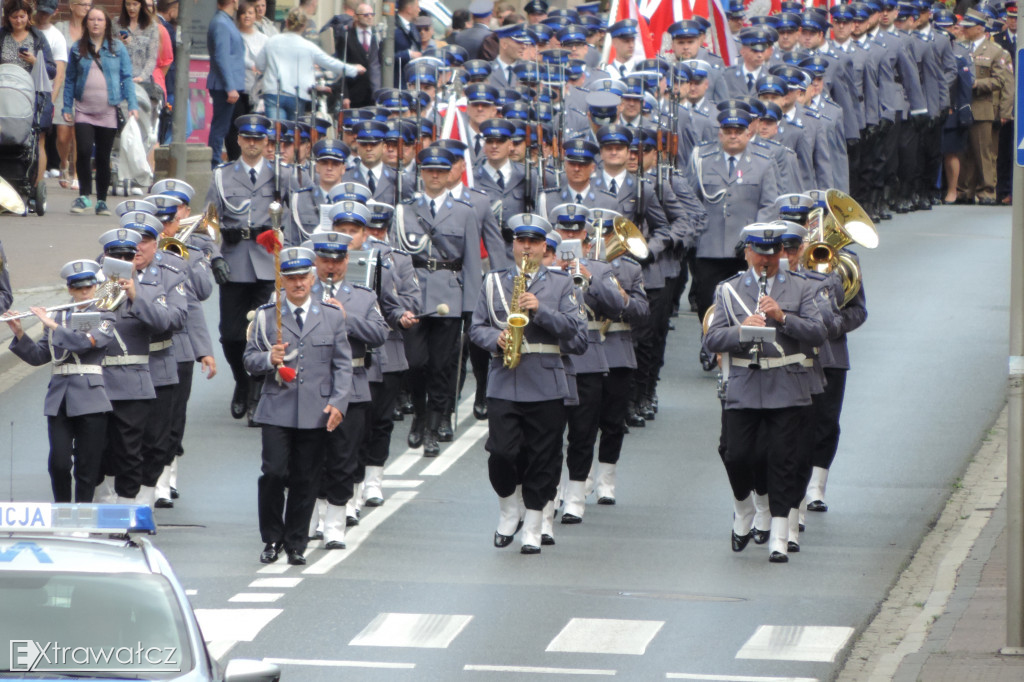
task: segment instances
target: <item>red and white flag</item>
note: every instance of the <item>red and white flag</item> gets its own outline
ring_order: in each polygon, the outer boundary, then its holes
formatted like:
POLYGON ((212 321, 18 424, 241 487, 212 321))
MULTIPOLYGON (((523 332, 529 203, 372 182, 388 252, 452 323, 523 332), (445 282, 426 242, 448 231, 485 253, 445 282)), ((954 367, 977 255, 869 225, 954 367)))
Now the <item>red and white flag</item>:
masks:
POLYGON ((462 179, 463 183, 468 187, 473 188, 472 162, 468 147, 469 143, 469 135, 464 133, 463 129, 465 112, 464 105, 460 107, 456 103, 456 98, 454 94, 450 98, 444 114, 441 139, 451 139, 460 141, 467 145, 467 149, 463 152, 465 164, 465 168, 462 179))
MULTIPOLYGON (((646 17, 640 11, 636 0, 619 0, 613 2, 614 18, 609 20, 610 25, 626 19, 636 19, 638 26, 638 36, 635 46, 633 62, 657 56, 660 45, 660 39, 656 42, 652 34, 646 17)), ((617 57, 613 44, 609 49, 606 63, 610 63, 617 57)), ((669 3, 674 0, 655 0, 655 2, 669 3)), ((610 33, 607 39, 611 45, 610 33)))

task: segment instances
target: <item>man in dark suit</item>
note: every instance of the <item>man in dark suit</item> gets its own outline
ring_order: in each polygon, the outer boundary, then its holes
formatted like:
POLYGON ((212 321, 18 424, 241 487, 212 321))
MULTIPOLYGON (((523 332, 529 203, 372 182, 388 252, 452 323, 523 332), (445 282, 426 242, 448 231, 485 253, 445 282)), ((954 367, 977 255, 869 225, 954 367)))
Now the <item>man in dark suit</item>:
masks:
POLYGON ((487 25, 493 10, 493 0, 475 0, 469 5, 469 10, 473 17, 473 25, 458 32, 451 41, 467 50, 469 59, 480 59, 480 49, 483 42, 492 32, 487 25))
POLYGON ((220 165, 222 148, 231 125, 234 107, 245 85, 245 48, 239 31, 233 19, 238 7, 238 0, 217 0, 218 10, 211 21, 207 36, 207 47, 210 58, 210 71, 206 81, 213 105, 213 114, 208 141, 212 151, 211 168, 220 165))
POLYGON ((420 50, 421 42, 418 27, 411 22, 419 15, 419 0, 397 0, 397 15, 395 21, 395 63, 393 87, 401 88, 405 81, 403 74, 404 66, 409 60, 418 58, 423 55, 420 50))
POLYGON ((374 10, 370 4, 362 3, 356 9, 355 20, 342 29, 335 31, 335 56, 345 62, 366 67, 366 72, 353 78, 345 78, 342 93, 344 99, 343 108, 360 108, 374 104, 373 93, 381 88, 381 59, 379 42, 373 32, 374 10))

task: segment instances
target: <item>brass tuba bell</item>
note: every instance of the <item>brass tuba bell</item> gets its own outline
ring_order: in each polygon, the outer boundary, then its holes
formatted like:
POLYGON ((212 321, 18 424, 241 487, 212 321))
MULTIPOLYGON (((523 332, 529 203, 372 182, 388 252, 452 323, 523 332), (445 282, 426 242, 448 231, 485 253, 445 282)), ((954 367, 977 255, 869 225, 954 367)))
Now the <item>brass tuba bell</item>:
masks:
POLYGON ((807 223, 808 243, 802 258, 802 265, 807 269, 826 274, 837 270, 842 280, 844 295, 843 306, 857 295, 861 286, 862 274, 856 258, 842 250, 852 242, 868 249, 875 249, 879 243, 879 236, 873 223, 863 208, 851 197, 838 189, 829 189, 826 193, 827 209, 817 208, 810 212, 807 223))
POLYGON ((196 232, 204 233, 215 240, 220 230, 219 219, 216 206, 211 202, 201 216, 195 216, 187 218, 181 222, 182 231, 172 237, 162 237, 157 245, 159 249, 173 253, 186 260, 189 258, 187 240, 196 232))

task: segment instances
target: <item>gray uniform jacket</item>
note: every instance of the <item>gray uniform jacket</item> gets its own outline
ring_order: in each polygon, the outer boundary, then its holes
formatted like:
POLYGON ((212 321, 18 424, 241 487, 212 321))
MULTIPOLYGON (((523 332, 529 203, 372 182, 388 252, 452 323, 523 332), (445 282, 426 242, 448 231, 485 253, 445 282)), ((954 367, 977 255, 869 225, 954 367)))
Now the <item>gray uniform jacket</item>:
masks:
POLYGON ((730 179, 725 156, 719 144, 715 143, 696 149, 691 163, 690 176, 694 191, 704 202, 708 216, 707 228, 698 238, 696 255, 700 258, 735 258, 735 245, 739 242, 742 228, 754 222, 766 222, 774 219, 773 203, 779 195, 777 171, 773 160, 750 146, 739 156, 735 178, 730 179))
POLYGON ((615 259, 610 263, 617 280, 629 297, 629 301, 623 307, 618 316, 612 318, 612 324, 608 326, 603 345, 606 359, 610 369, 625 367, 636 370, 636 360, 631 328, 646 323, 649 315, 649 306, 643 283, 641 265, 630 258, 624 256, 615 259))
POLYGON ((870 68, 871 56, 859 43, 851 39, 844 47, 836 47, 837 51, 843 54, 852 61, 852 80, 860 110, 862 114, 861 118, 865 127, 878 124, 880 108, 877 76, 870 68))
MULTIPOLYGON (((762 66, 759 70, 757 75, 753 76, 753 82, 749 83, 741 63, 724 70, 721 80, 722 80, 727 97, 725 98, 741 98, 751 96, 756 97, 756 82, 758 77, 768 73, 767 66, 762 66)), ((715 99, 716 103, 721 99, 715 99)))
POLYGON ((483 287, 475 308, 469 334, 472 342, 492 354, 488 376, 487 397, 520 402, 538 402, 552 400, 565 400, 570 395, 563 363, 558 348, 567 353, 580 354, 586 350, 587 342, 586 314, 569 277, 560 271, 550 270, 542 266, 534 276, 526 290, 539 298, 539 308, 530 314, 530 323, 525 327, 524 340, 531 345, 549 347, 542 352, 523 352, 519 365, 511 370, 504 368, 501 350, 497 342, 507 318, 507 308, 502 303, 501 291, 507 302, 512 293, 515 268, 487 274, 493 285, 483 287))
POLYGON ((751 140, 750 144, 760 148, 763 154, 770 157, 775 161, 778 174, 778 187, 780 193, 799 193, 803 187, 800 180, 801 176, 795 151, 789 147, 773 139, 767 139, 756 135, 751 140))
POLYGON ((845 139, 850 140, 859 139, 861 130, 865 127, 862 103, 859 99, 859 95, 853 82, 852 62, 847 55, 836 50, 831 44, 826 42, 815 54, 822 56, 828 59, 829 64, 824 75, 824 91, 841 107, 844 113, 844 131, 845 139))
POLYGON ((404 338, 399 320, 405 311, 415 312, 420 304, 421 295, 417 276, 410 255, 403 251, 394 249, 384 242, 372 238, 366 241, 366 248, 387 250, 387 257, 382 259, 383 270, 381 280, 382 286, 381 309, 390 328, 382 353, 374 359, 382 373, 400 372, 409 369, 404 347, 404 338))
POLYGON ((196 245, 191 240, 188 244, 189 256, 188 263, 187 315, 185 328, 174 333, 172 346, 176 363, 192 362, 204 357, 213 355, 213 347, 201 302, 209 298, 213 290, 213 281, 208 260, 200 246, 196 245))
POLYGON ((620 317, 624 304, 615 275, 615 268, 604 262, 585 259, 581 259, 581 264, 591 272, 591 280, 583 295, 584 308, 587 315, 588 344, 583 354, 572 359, 574 370, 576 374, 607 373, 609 366, 604 349, 601 328, 603 319, 620 317))
POLYGON ((894 78, 895 94, 891 97, 905 120, 911 112, 926 113, 927 104, 921 84, 919 71, 912 55, 910 45, 911 38, 905 33, 879 30, 873 40, 884 47, 894 78))
POLYGON ((826 142, 829 148, 832 161, 833 180, 829 186, 848 193, 849 185, 849 168, 848 153, 845 132, 845 112, 838 104, 826 98, 821 96, 816 107, 813 103, 807 107, 819 116, 826 134, 826 142))
POLYGON ((492 202, 487 193, 480 189, 462 186, 459 190, 458 197, 470 203, 476 213, 476 218, 487 255, 490 270, 502 269, 511 265, 511 246, 506 243, 495 215, 492 209, 492 202))
POLYGON ((933 118, 938 117, 949 102, 949 87, 945 78, 939 52, 934 33, 924 34, 915 30, 911 35, 913 39, 910 44, 914 59, 918 66, 920 78, 926 99, 929 116, 933 118))
MULTIPOLYGON (((814 287, 814 301, 817 306, 826 330, 826 336, 830 336, 839 324, 837 320, 839 310, 832 296, 830 284, 831 276, 801 269, 795 273, 789 274, 806 279, 810 286, 814 287)), ((827 383, 823 370, 824 363, 833 360, 827 339, 824 344, 814 345, 806 343, 801 344, 801 350, 807 357, 812 359, 809 375, 812 395, 818 395, 824 392, 827 383)))
MULTIPOLYGON (((379 202, 394 205, 397 179, 397 174, 396 170, 382 163, 374 170, 375 182, 372 199, 379 202)), ((354 168, 346 170, 342 177, 342 182, 356 182, 364 185, 369 188, 367 173, 365 165, 361 164, 354 168)), ((403 172, 401 198, 403 202, 411 200, 416 190, 415 178, 407 172, 403 172)))
MULTIPOLYGON (((384 345, 390 330, 379 308, 376 296, 372 289, 357 285, 352 285, 342 282, 337 285, 334 297, 343 306, 353 365, 352 370, 352 388, 349 400, 349 404, 369 402, 371 398, 369 385, 371 372, 378 376, 377 381, 382 381, 379 377, 381 373, 380 365, 382 353, 371 353, 370 350, 379 348, 384 345), (365 367, 368 360, 371 367, 365 367)), ((322 283, 318 280, 312 290, 312 297, 319 300, 324 294, 322 283)))
POLYGON ((188 265, 176 255, 158 250, 151 265, 138 275, 137 282, 149 280, 157 281, 164 291, 166 304, 170 314, 170 324, 167 329, 152 334, 150 339, 149 368, 154 387, 170 386, 178 383, 177 361, 173 347, 173 338, 177 333, 187 335, 188 299, 196 297, 190 290, 188 265))
MULTIPOLYGON (((847 340, 847 334, 861 326, 867 319, 866 299, 863 281, 860 290, 856 296, 847 304, 839 309, 835 328, 831 330, 827 344, 830 352, 831 358, 827 361, 823 359, 824 368, 829 368, 849 370, 850 364, 847 340)), ((833 272, 830 280, 832 296, 836 302, 841 303, 843 295, 842 283, 838 273, 833 272)), ((856 258, 855 254, 847 250, 846 253, 856 258)))
POLYGON ((811 405, 811 384, 808 367, 802 363, 801 344, 819 345, 823 343, 827 333, 814 297, 817 286, 806 279, 779 271, 769 293, 786 315, 786 325, 781 325, 769 317, 767 326, 776 327, 776 340, 774 344, 764 343, 760 353, 761 359, 784 358, 782 367, 749 369, 751 345, 739 343, 740 322, 748 316, 736 300, 726 302, 725 297, 733 298, 726 290, 726 284, 730 285, 749 310, 756 310, 758 283, 752 272, 748 269, 724 281, 718 288, 715 299, 716 311, 705 339, 705 345, 709 352, 729 354, 724 409, 775 409, 811 405), (727 314, 731 308, 736 315, 727 314))
POLYGON ((311 295, 309 309, 300 331, 293 315, 289 314, 287 305, 282 303, 282 340, 289 345, 286 366, 296 369, 296 376, 291 383, 277 382, 276 371, 270 361, 270 348, 276 339, 274 304, 259 307, 253 321, 253 328, 244 353, 244 366, 252 376, 266 376, 254 418, 259 423, 287 428, 306 429, 326 428, 328 416, 323 411, 329 404, 346 415, 352 388, 352 360, 344 313, 333 305, 319 303, 311 295))
POLYGON ((415 204, 404 206, 404 230, 408 242, 400 245, 411 254, 422 294, 419 312, 434 312, 440 303, 449 305, 449 313, 444 317, 459 317, 472 309, 479 294, 482 278, 479 229, 475 220, 475 212, 471 204, 462 199, 454 199, 446 192, 436 200, 435 217, 431 216, 428 196, 422 195, 415 204))
MULTIPOLYGON (((254 185, 240 160, 217 168, 205 200, 216 206, 220 219, 223 242, 221 252, 230 269, 230 281, 238 283, 253 283, 259 280, 273 280, 275 276, 273 256, 255 241, 258 234, 271 225, 269 209, 275 195, 274 168, 265 161, 254 185)), ((290 221, 288 207, 284 206, 283 222, 290 221)), ((281 183, 283 190, 287 188, 287 180, 283 177, 281 183)), ((286 235, 290 228, 284 225, 286 235)))
POLYGON ((530 180, 531 196, 527 196, 527 185, 525 169, 522 163, 511 162, 509 176, 504 178, 504 188, 499 187, 485 167, 486 161, 475 169, 473 175, 475 188, 487 194, 488 207, 495 219, 482 225, 484 242, 488 252, 492 270, 506 267, 512 262, 512 251, 511 244, 505 242, 501 237, 500 228, 514 215, 526 212, 525 205, 528 200, 532 203, 540 187, 537 171, 532 171, 530 180), (504 252, 504 258, 491 256, 492 249, 504 252), (499 201, 501 205, 496 210, 491 208, 499 201), (497 234, 493 233, 494 227, 498 228, 497 234))
POLYGON ((320 207, 327 202, 326 191, 317 183, 313 186, 292 191, 289 198, 290 216, 288 223, 288 228, 284 236, 285 246, 300 246, 320 224, 320 207))
MULTIPOLYGON (((47 330, 39 341, 32 341, 27 334, 11 340, 10 349, 16 356, 33 366, 40 366, 52 362, 54 368, 44 401, 44 415, 49 417, 58 416, 62 402, 68 417, 107 412, 112 408, 105 390, 103 373, 75 373, 75 367, 86 366, 93 371, 100 367, 107 345, 112 342, 114 314, 109 312, 101 312, 101 323, 90 331, 76 330, 68 326, 71 311, 66 310, 55 313, 56 330, 47 330), (71 372, 67 374, 56 373, 64 371, 71 372)), ((94 304, 87 307, 86 312, 98 312, 94 304)))

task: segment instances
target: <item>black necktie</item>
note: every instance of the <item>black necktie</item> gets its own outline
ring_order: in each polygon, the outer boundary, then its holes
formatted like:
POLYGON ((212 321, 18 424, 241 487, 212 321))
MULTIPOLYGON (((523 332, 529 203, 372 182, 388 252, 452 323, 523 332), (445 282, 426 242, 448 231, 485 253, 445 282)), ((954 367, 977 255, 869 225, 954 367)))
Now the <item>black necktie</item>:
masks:
POLYGON ((496 182, 500 189, 505 190, 505 183, 502 172, 499 170, 495 172, 497 173, 496 182))
POLYGON ((256 170, 253 168, 249 170, 250 179, 252 184, 255 185, 257 178, 257 174, 256 170))
POLYGON ((295 309, 295 315, 296 323, 300 331, 303 329, 304 323, 302 316, 304 310, 300 307, 295 309))
POLYGON ((747 85, 748 91, 752 90, 754 85, 754 78, 752 74, 748 73, 747 76, 747 85))
POLYGON ((429 204, 430 208, 430 212, 432 217, 436 217, 435 201, 432 199, 429 204))
POLYGON ((728 166, 729 178, 732 179, 734 178, 736 169, 736 158, 733 156, 728 156, 728 166))
POLYGON ((576 197, 576 203, 581 204, 582 204, 582 196, 580 193, 576 193, 575 199, 576 197))
POLYGON ((617 194, 617 184, 615 179, 612 179, 610 185, 610 192, 613 194, 617 194))
POLYGON ((626 67, 624 64, 619 66, 619 70, 621 77, 625 78, 626 74, 626 67))
POLYGON ((506 71, 507 75, 507 82, 510 86, 511 85, 513 81, 513 70, 511 66, 509 66, 506 71))
POLYGON ((481 151, 482 142, 481 144, 482 134, 477 134, 475 138, 474 145, 474 156, 478 156, 481 151))
POLYGON ((367 170, 368 182, 368 186, 371 192, 375 192, 376 184, 374 177, 373 171, 367 170))

